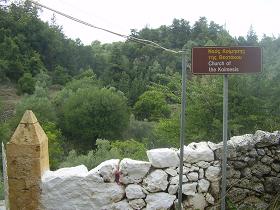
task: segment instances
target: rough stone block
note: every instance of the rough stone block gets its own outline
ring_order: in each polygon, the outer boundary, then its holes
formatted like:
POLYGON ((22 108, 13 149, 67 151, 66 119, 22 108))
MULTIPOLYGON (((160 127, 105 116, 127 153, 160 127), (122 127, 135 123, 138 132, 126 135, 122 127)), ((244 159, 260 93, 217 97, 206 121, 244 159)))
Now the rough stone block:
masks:
POLYGON ((264 175, 266 175, 270 173, 271 169, 270 167, 266 165, 259 162, 258 163, 252 166, 251 170, 252 174, 258 177, 259 178, 260 178, 264 175))
POLYGON ((100 175, 106 183, 107 182, 115 182, 116 180, 115 174, 118 172, 119 168, 119 164, 120 160, 118 159, 113 159, 105 161, 100 164, 95 168, 91 170, 91 173, 96 173, 100 175))
POLYGON ((135 199, 130 201, 129 200, 129 204, 133 209, 138 210, 143 209, 146 205, 145 201, 142 199, 135 199))
POLYGON ((139 185, 135 184, 131 184, 129 185, 125 188, 126 196, 129 200, 134 199, 138 199, 147 197, 146 196, 144 192, 143 193, 143 188, 139 185))
POLYGON ((265 191, 268 192, 272 193, 275 192, 280 192, 280 178, 276 177, 266 177, 265 179, 264 188, 265 186, 265 191))
POLYGON ((207 168, 205 172, 205 176, 208 180, 212 182, 217 181, 219 181, 221 177, 221 168, 219 167, 213 166, 211 166, 207 168))
MULTIPOLYGON (((208 142, 197 142, 199 143, 192 142, 194 143, 190 143, 188 146, 184 146, 184 158, 183 156, 184 162, 191 163, 196 163, 202 161, 213 161, 214 159, 214 154, 212 150, 209 147, 207 143, 208 142)), ((178 156, 180 153, 180 151, 178 151, 178 156)))
POLYGON ((250 191, 247 189, 240 188, 236 187, 233 187, 229 190, 228 195, 229 197, 232 202, 237 203, 245 199, 249 193, 250 191))
POLYGON ((193 209, 198 210, 196 209, 203 210, 207 207, 207 203, 205 198, 203 194, 199 193, 196 193, 192 196, 188 196, 187 200, 184 202, 183 206, 187 209, 193 209))
POLYGON ((182 185, 182 193, 185 195, 195 195, 195 194, 197 191, 197 182, 193 182, 191 183, 187 183, 182 185))
POLYGON ((210 186, 210 182, 208 180, 202 179, 200 180, 198 180, 198 192, 202 193, 203 192, 208 192, 209 186, 210 186))
POLYGON ((146 210, 164 209, 168 209, 172 206, 174 201, 175 201, 176 197, 175 195, 171 195, 167 193, 163 192, 158 192, 160 193, 153 193, 149 194, 145 200, 146 200, 147 206, 146 210))
POLYGON ((280 136, 280 132, 278 131, 271 133, 259 130, 257 130, 253 137, 255 144, 257 148, 261 148, 263 147, 275 145, 279 144, 280 136))
POLYGON ((153 192, 164 191, 167 189, 168 183, 167 179, 168 177, 166 173, 162 170, 158 169, 149 174, 143 181, 143 187, 150 192, 153 192))
POLYGON ((159 148, 161 149, 156 149, 148 150, 147 153, 148 158, 151 163, 153 167, 158 168, 177 167, 179 164, 179 158, 175 150, 167 148, 159 148))
POLYGON ((150 169, 151 165, 151 163, 149 162, 133 160, 132 159, 124 158, 120 163, 120 171, 121 173, 120 180, 123 184, 136 183, 140 183, 146 175, 150 169))

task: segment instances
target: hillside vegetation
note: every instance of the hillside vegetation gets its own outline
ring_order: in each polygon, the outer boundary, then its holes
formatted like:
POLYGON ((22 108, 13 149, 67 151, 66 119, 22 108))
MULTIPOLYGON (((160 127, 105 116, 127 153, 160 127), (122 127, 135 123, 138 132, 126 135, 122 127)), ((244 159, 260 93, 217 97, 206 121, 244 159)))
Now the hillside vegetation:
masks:
MULTIPOLYGON (((72 40, 64 35, 63 28, 55 23, 55 17, 49 24, 39 19, 39 10, 26 1, 9 2, 4 4, 1 0, 0 13, 0 82, 8 87, 15 86, 17 94, 11 100, 8 96, 10 89, 1 88, 0 102, 0 114, 7 110, 7 104, 11 104, 15 111, 13 117, 0 121, 0 139, 6 143, 26 109, 32 109, 49 137, 51 164, 52 168, 56 168, 60 165, 71 165, 85 162, 92 168, 106 158, 130 156, 132 158, 145 159, 145 149, 157 147, 179 147, 179 122, 181 95, 181 56, 129 40, 108 44, 102 44, 98 41, 93 41, 91 45, 85 45, 79 40, 72 40)), ((229 76, 229 136, 253 132, 258 129, 270 131, 279 130, 280 116, 279 99, 280 85, 280 38, 263 36, 260 41, 251 27, 246 37, 233 37, 220 25, 201 17, 192 26, 187 20, 174 19, 172 25, 164 25, 154 29, 146 27, 140 30, 131 30, 131 36, 150 40, 169 48, 176 50, 185 49, 190 62, 192 46, 261 46, 263 50, 263 72, 255 75, 229 76)), ((215 142, 222 141, 222 76, 193 76, 188 68, 186 127, 186 144, 193 141, 210 140, 215 142)))

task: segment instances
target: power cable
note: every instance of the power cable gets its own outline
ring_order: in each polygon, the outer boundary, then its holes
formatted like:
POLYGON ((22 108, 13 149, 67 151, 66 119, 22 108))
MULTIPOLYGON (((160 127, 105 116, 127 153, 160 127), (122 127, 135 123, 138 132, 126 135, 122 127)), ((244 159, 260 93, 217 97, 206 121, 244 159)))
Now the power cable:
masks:
POLYGON ((28 0, 32 3, 36 5, 44 8, 51 11, 56 13, 60 15, 65 17, 74 21, 90 27, 107 32, 124 38, 128 38, 128 36, 124 35, 111 31, 107 29, 102 28, 91 24, 82 20, 79 19, 66 14, 57 10, 53 9, 49 7, 34 1, 30 0, 28 0))
POLYGON ((96 21, 100 22, 101 25, 106 25, 106 27, 110 27, 110 25, 114 27, 113 28, 117 31, 120 31, 121 28, 123 31, 127 31, 126 30, 123 26, 118 23, 113 22, 110 20, 106 18, 99 16, 96 15, 92 12, 88 12, 90 11, 86 9, 82 6, 84 5, 82 3, 80 8, 80 6, 76 4, 74 5, 68 0, 60 0, 58 1, 62 3, 62 5, 67 5, 69 9, 70 7, 75 8, 75 12, 77 11, 81 13, 79 14, 86 14, 86 17, 91 18, 93 17, 96 21))
POLYGON ((148 40, 135 37, 131 36, 128 36, 128 38, 134 40, 132 41, 137 41, 144 42, 144 44, 149 45, 155 48, 158 48, 172 53, 179 54, 177 53, 181 53, 184 51, 177 51, 170 49, 164 47, 152 41, 148 40))
POLYGON ((113 35, 119 36, 128 40, 134 41, 138 43, 144 44, 148 46, 166 51, 177 54, 184 52, 182 51, 178 51, 170 49, 164 47, 159 44, 152 41, 135 37, 130 35, 126 35, 115 32, 105 28, 99 27, 87 22, 74 17, 65 13, 61 12, 57 10, 44 5, 40 3, 36 2, 32 0, 29 0, 29 1, 37 6, 41 7, 56 13, 67 18, 84 25, 100 30, 104 31, 108 33, 115 34, 113 35))

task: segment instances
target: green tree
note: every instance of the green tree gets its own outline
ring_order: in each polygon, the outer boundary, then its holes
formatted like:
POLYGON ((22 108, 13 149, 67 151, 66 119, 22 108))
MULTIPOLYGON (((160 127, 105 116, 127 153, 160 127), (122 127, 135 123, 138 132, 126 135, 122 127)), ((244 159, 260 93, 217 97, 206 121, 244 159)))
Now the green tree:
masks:
POLYGON ((8 122, 0 122, 0 137, 1 141, 5 143, 8 142, 10 137, 11 137, 12 131, 10 126, 8 122))
POLYGON ((130 89, 128 95, 129 100, 129 104, 132 105, 137 101, 138 97, 142 94, 147 90, 147 85, 148 87, 149 82, 146 78, 145 79, 141 73, 138 77, 134 78, 131 82, 130 89))
POLYGON ((84 73, 80 73, 82 74, 76 76, 74 79, 67 83, 63 89, 56 94, 53 100, 53 104, 55 105, 56 112, 58 117, 62 120, 63 119, 63 115, 64 105, 66 101, 68 98, 79 90, 81 89, 94 88, 100 88, 100 81, 98 80, 93 76, 87 77, 89 76, 84 76, 84 73), (75 79, 78 78, 80 79, 75 79))
POLYGON ((41 60, 40 55, 37 53, 33 53, 30 59, 29 58, 29 62, 28 67, 32 75, 35 76, 41 72, 45 72, 46 70, 42 61, 41 60))
POLYGON ((237 40, 234 40, 232 36, 227 32, 229 31, 223 30, 219 32, 217 36, 218 36, 217 39, 217 45, 220 46, 233 46, 237 44, 236 41, 237 40))
POLYGON ((18 92, 21 93, 25 93, 32 94, 35 90, 35 85, 36 81, 35 80, 30 73, 24 73, 22 77, 18 80, 18 92))
POLYGON ((35 78, 36 81, 35 90, 37 86, 38 88, 39 86, 43 88, 47 88, 51 85, 51 81, 50 76, 46 73, 48 72, 42 71, 36 75, 35 78))
POLYGON ((181 87, 181 79, 179 73, 174 73, 174 75, 171 71, 171 74, 157 74, 155 80, 155 82, 152 82, 148 89, 154 91, 160 92, 163 93, 168 104, 175 104, 180 103, 181 87))
POLYGON ((92 69, 90 68, 86 68, 88 69, 82 69, 80 74, 76 75, 74 78, 78 80, 86 77, 95 80, 97 79, 96 75, 92 69))
POLYGON ((191 26, 190 26, 189 22, 183 19, 174 19, 171 26, 169 27, 170 29, 170 33, 168 38, 169 38, 171 43, 172 43, 170 47, 180 49, 184 46, 184 44, 188 42, 190 38, 191 32, 191 26))
POLYGON ((83 147, 83 149, 89 149, 94 147, 96 138, 104 138, 113 139, 120 138, 123 132, 128 125, 129 119, 129 111, 124 97, 118 93, 112 90, 103 88, 99 89, 95 87, 80 89, 74 93, 70 94, 63 104, 62 115, 60 119, 60 125, 63 131, 69 138, 83 147))
MULTIPOLYGON (((180 133, 180 121, 179 114, 175 114, 169 119, 160 119, 160 121, 156 124, 154 128, 153 133, 155 137, 153 141, 152 142, 152 147, 157 148, 169 147, 173 147, 178 148, 180 143, 179 141, 180 133)), ((186 144, 190 141, 187 139, 186 144)))
POLYGON ((136 118, 132 115, 131 114, 129 126, 128 127, 124 133, 124 138, 127 139, 134 139, 140 142, 146 142, 147 145, 150 149, 150 144, 151 146, 154 138, 153 135, 153 129, 156 123, 155 122, 139 121, 134 119, 136 118), (147 142, 147 140, 150 140, 150 142, 147 142))
POLYGON ((8 70, 8 65, 6 60, 1 60, 0 58, 0 81, 1 83, 6 82, 9 80, 6 75, 6 73, 8 70))
POLYGON ((140 96, 138 100, 134 106, 134 112, 136 119, 138 119, 142 120, 146 119, 150 121, 156 121, 160 119, 161 118, 165 118, 170 116, 171 111, 166 102, 164 94, 160 92, 156 91, 146 91, 140 96))
POLYGON ((9 78, 14 81, 16 81, 22 76, 24 69, 24 68, 21 61, 20 60, 20 48, 12 37, 4 36, 0 43, 0 57, 2 61, 2 71, 5 71, 5 75, 9 78))
POLYGON ((223 104, 222 91, 223 89, 221 77, 210 76, 205 76, 201 78, 199 77, 195 77, 189 83, 187 92, 188 92, 187 98, 188 104, 186 108, 187 110, 187 117, 188 121, 187 126, 187 134, 193 141, 210 140, 216 142, 221 140, 222 116, 222 102, 223 104))
POLYGON ((258 37, 256 33, 253 29, 252 25, 251 25, 249 30, 247 34, 247 45, 251 46, 258 45, 258 37))
POLYGON ((208 40, 208 23, 206 18, 204 17, 200 17, 198 21, 196 21, 192 29, 192 40, 193 40, 198 43, 200 44, 198 45, 204 45, 205 41, 208 40))
POLYGON ((63 140, 62 142, 63 137, 61 132, 53 122, 45 122, 42 126, 45 132, 48 137, 48 142, 49 148, 48 146, 49 151, 50 165, 50 167, 52 170, 57 169, 61 161, 62 161, 64 157, 63 144, 63 140))
POLYGON ((40 123, 51 122, 56 122, 57 120, 56 114, 54 106, 51 101, 46 95, 46 91, 41 92, 41 89, 37 89, 38 92, 35 91, 35 94, 30 96, 26 96, 17 104, 16 109, 16 114, 15 119, 13 125, 17 125, 26 110, 32 110, 36 116, 40 123))
POLYGON ((64 85, 68 82, 69 82, 71 77, 70 76, 67 72, 67 70, 61 66, 57 66, 54 71, 52 78, 52 83, 55 84, 64 85))

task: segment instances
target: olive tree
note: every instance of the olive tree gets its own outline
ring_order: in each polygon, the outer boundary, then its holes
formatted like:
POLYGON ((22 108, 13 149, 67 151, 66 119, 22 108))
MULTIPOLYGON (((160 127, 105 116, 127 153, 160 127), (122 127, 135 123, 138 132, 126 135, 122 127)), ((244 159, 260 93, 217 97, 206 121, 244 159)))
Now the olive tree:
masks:
POLYGON ((161 118, 166 118, 170 116, 171 111, 166 101, 164 94, 158 91, 151 90, 148 91, 144 92, 139 98, 137 102, 135 103, 134 108, 134 112, 136 119, 142 120, 146 119, 150 121, 157 121, 161 118))
POLYGON ((120 138, 123 132, 128 125, 129 119, 129 110, 124 96, 115 90, 103 88, 101 89, 93 86, 93 87, 83 89, 79 89, 75 92, 71 93, 68 98, 64 101, 60 123, 62 130, 69 139, 83 147, 84 150, 87 150, 94 146, 97 138, 115 139, 120 138))

